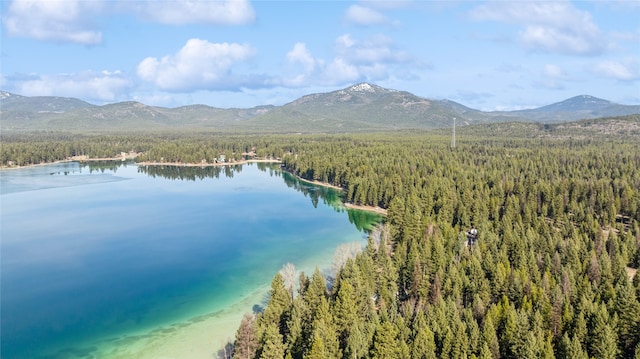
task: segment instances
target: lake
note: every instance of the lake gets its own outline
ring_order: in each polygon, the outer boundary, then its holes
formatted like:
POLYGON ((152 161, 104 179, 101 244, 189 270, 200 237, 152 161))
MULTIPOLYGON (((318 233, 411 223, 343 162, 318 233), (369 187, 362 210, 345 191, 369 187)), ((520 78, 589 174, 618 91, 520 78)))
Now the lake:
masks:
POLYGON ((0 171, 2 358, 90 358, 130 356, 141 346, 155 347, 154 342, 171 343, 167 336, 173 335, 179 343, 178 331, 188 327, 203 332, 192 323, 207 322, 212 333, 201 333, 210 347, 197 349, 211 354, 228 338, 232 338, 241 314, 263 304, 270 280, 285 263, 290 262, 310 275, 315 267, 328 268, 336 247, 343 243, 357 241, 365 244, 368 229, 380 220, 379 216, 367 212, 348 210, 340 206, 340 191, 303 183, 273 164, 256 163, 219 167, 144 167, 118 162, 86 165, 72 162, 0 171))

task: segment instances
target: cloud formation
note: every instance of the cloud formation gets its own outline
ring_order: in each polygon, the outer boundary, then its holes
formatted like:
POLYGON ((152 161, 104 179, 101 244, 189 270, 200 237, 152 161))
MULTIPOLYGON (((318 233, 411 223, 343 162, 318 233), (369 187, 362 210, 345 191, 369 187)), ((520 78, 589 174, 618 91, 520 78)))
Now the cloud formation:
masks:
POLYGON ((39 40, 63 42, 91 45, 100 44, 103 40, 103 35, 95 22, 99 16, 107 16, 117 14, 133 14, 148 21, 171 25, 197 24, 214 25, 237 25, 251 23, 255 20, 255 12, 248 0, 227 0, 205 1, 198 0, 178 1, 113 1, 97 0, 93 1, 73 0, 14 0, 8 7, 7 13, 2 17, 3 26, 9 35, 32 38, 39 40))
POLYGON ((640 63, 635 57, 627 57, 619 61, 611 60, 598 62, 593 68, 594 72, 599 75, 610 78, 623 81, 631 81, 640 80, 640 63))
POLYGON ((352 24, 365 26, 374 25, 386 25, 392 22, 385 16, 379 12, 369 7, 358 5, 351 5, 347 10, 345 15, 345 19, 352 24))
POLYGON ((217 89, 232 89, 241 86, 252 86, 252 80, 246 76, 232 76, 230 71, 234 64, 248 59, 254 55, 255 51, 251 46, 234 43, 213 43, 199 39, 191 39, 175 54, 166 56, 160 59, 153 57, 148 57, 141 61, 137 67, 137 74, 141 79, 154 84, 160 89, 168 91, 187 91, 217 89))
POLYGON ((363 40, 356 39, 347 33, 338 37, 334 42, 334 57, 329 60, 314 57, 304 43, 296 43, 286 56, 288 63, 293 66, 299 65, 301 71, 292 76, 284 77, 281 81, 281 85, 289 87, 303 86, 320 84, 325 86, 338 85, 362 81, 378 81, 388 79, 396 70, 400 71, 397 65, 411 63, 413 59, 405 52, 398 49, 392 39, 383 35, 374 36, 363 40))
POLYGON ((99 102, 111 102, 120 99, 134 84, 120 71, 100 71, 100 72, 88 71, 67 74, 45 75, 16 75, 5 78, 6 84, 10 86, 8 89, 26 96, 51 96, 74 97, 99 102))
POLYGON ((102 1, 55 0, 41 1, 25 0, 14 0, 9 6, 7 12, 2 19, 5 30, 12 36, 28 37, 40 40, 50 41, 67 42, 89 45, 97 44, 102 41, 102 33, 94 29, 91 19, 102 9, 102 1))
POLYGON ((170 1, 157 1, 141 1, 125 2, 120 5, 123 10, 127 11, 131 10, 141 18, 164 24, 177 25, 198 23, 199 24, 228 25, 237 25, 250 23, 255 20, 255 12, 248 0, 227 0, 205 1, 200 0, 170 1))
POLYGON ((477 20, 484 20, 504 22, 524 26, 519 35, 520 41, 527 47, 531 49, 554 53, 574 55, 595 55, 604 52, 609 45, 605 37, 593 20, 589 13, 578 9, 568 2, 489 2, 475 8, 471 12, 471 17, 477 20))
POLYGON ((544 88, 557 90, 564 88, 564 81, 568 80, 568 76, 565 72, 560 66, 553 64, 546 64, 542 71, 542 75, 538 82, 538 85, 544 88))

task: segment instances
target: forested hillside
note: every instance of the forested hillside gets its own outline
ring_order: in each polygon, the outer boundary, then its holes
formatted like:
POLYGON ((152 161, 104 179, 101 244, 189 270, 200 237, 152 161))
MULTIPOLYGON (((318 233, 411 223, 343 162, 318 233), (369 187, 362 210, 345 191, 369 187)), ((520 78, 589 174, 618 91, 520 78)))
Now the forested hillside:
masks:
POLYGON ((325 277, 324 273, 302 274, 295 283, 290 269, 273 278, 269 303, 261 314, 246 316, 237 333, 234 358, 557 358, 640 358, 640 276, 631 277, 640 262, 640 148, 636 138, 624 140, 602 138, 595 140, 491 138, 464 138, 453 151, 448 145, 449 138, 407 135, 390 138, 384 135, 319 139, 299 145, 292 156, 284 156, 285 167, 301 176, 345 187, 347 201, 389 208, 385 226, 371 237, 364 251, 347 261, 335 277, 325 277), (478 238, 471 244, 464 232, 477 228, 478 238))

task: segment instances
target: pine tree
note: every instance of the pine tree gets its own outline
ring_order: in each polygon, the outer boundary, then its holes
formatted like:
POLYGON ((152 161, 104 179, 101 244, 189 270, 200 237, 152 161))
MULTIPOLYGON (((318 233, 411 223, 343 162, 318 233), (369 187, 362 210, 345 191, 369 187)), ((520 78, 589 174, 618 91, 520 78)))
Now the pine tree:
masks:
POLYGON ((374 359, 397 359, 399 355, 398 345, 396 341, 397 333, 395 326, 391 323, 386 321, 379 324, 376 329, 373 341, 373 346, 371 350, 370 357, 374 359))
POLYGON ((640 303, 636 300, 634 291, 627 279, 623 278, 620 285, 617 288, 617 297, 615 303, 615 310, 618 315, 618 320, 616 328, 619 340, 619 347, 621 354, 625 357, 631 357, 635 350, 636 345, 640 342, 640 303))
POLYGON ((419 313, 414 322, 413 337, 411 349, 411 357, 417 359, 436 359, 436 348, 434 334, 427 325, 423 314, 419 313))
POLYGON ((282 359, 285 355, 285 347, 283 343, 283 339, 275 323, 268 323, 264 332, 260 344, 259 359, 282 359))
POLYGON ((261 327, 263 327, 271 323, 275 323, 277 326, 280 333, 283 334, 286 332, 286 316, 287 316, 291 306, 291 297, 289 292, 286 288, 282 277, 279 272, 272 281, 270 293, 269 302, 261 316, 259 318, 259 323, 261 327))
POLYGON ((569 334, 565 333, 562 339, 562 343, 563 353, 565 358, 588 359, 588 355, 583 349, 581 343, 575 335, 572 339, 569 339, 569 334))
POLYGON ((500 347, 493 320, 491 316, 487 315, 484 321, 481 335, 482 339, 483 347, 486 345, 491 354, 492 358, 500 358, 500 347))
POLYGON ((320 304, 322 299, 326 299, 327 295, 327 291, 326 282, 323 275, 321 274, 320 270, 316 267, 304 296, 308 306, 311 317, 315 316, 320 304))
POLYGON ((314 344, 317 347, 315 352, 322 352, 325 359, 337 359, 341 357, 340 345, 338 335, 338 333, 331 314, 329 310, 329 305, 327 301, 324 297, 321 297, 320 303, 316 314, 313 318, 312 331, 312 340, 315 341, 320 337, 322 348, 318 348, 319 344, 312 342, 311 346, 313 351, 314 344))
POLYGON ((255 316, 250 313, 246 313, 243 317, 239 327, 236 333, 236 339, 234 345, 234 353, 233 355, 234 359, 250 359, 254 358, 258 346, 258 342, 255 333, 254 322, 255 324, 255 316))
POLYGON ((592 328, 590 344, 590 355, 599 358, 608 359, 612 359, 616 358, 618 352, 617 345, 617 336, 615 332, 609 324, 609 316, 605 305, 601 303, 594 316, 591 327, 592 328))
POLYGON ((287 324, 288 332, 286 340, 287 346, 287 353, 291 355, 294 358, 301 358, 303 352, 307 351, 307 340, 310 335, 309 335, 311 324, 309 321, 309 315, 306 303, 300 295, 293 300, 291 312, 287 324))

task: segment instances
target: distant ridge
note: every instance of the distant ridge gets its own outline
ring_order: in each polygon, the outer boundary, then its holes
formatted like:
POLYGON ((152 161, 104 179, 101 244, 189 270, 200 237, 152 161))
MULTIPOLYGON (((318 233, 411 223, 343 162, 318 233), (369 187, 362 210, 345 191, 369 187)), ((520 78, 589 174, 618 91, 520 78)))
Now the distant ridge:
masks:
POLYGON ((228 131, 272 132, 355 132, 406 129, 431 129, 451 126, 454 116, 459 126, 476 124, 519 121, 527 122, 559 123, 583 119, 640 114, 640 106, 622 105, 587 95, 582 95, 545 106, 529 110, 483 112, 449 100, 433 100, 420 97, 408 92, 385 88, 369 83, 358 83, 340 90, 306 95, 281 106, 264 106, 224 109, 197 104, 172 108, 149 106, 139 102, 129 101, 97 106, 78 99, 48 96, 29 97, 0 91, 0 125, 3 130, 131 131, 170 130, 174 129, 228 131))
POLYGON ((579 95, 560 102, 533 109, 508 112, 531 120, 535 120, 547 122, 563 122, 584 119, 615 116, 622 116, 640 113, 640 105, 633 106, 616 104, 610 101, 598 98, 588 95, 579 95))

